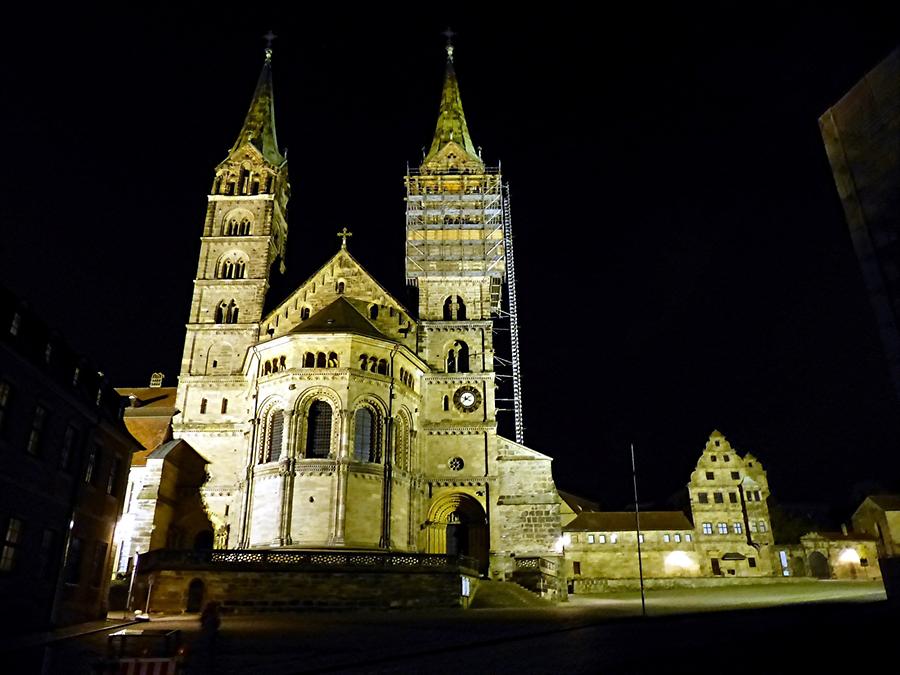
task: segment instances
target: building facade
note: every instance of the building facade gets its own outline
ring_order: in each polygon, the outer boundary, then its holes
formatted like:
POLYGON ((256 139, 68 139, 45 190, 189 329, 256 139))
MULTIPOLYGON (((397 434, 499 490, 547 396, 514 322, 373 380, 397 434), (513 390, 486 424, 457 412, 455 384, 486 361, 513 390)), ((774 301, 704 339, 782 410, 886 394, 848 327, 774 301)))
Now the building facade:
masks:
POLYGON ((122 509, 128 468, 133 452, 140 447, 128 433, 121 420, 122 400, 91 363, 68 348, 61 338, 12 296, 0 288, 0 594, 3 610, 0 622, 15 633, 105 618, 112 554, 113 531, 122 509))
POLYGON ((514 572, 518 558, 557 557, 555 546, 560 536, 559 504, 549 457, 497 434, 493 330, 506 280, 499 170, 486 167, 469 138, 450 46, 437 126, 430 151, 419 168, 407 174, 407 284, 416 291, 417 303, 409 309, 366 271, 352 253, 346 228, 338 251, 270 312, 263 312, 271 272, 280 268, 288 241, 289 164, 278 148, 275 129, 271 49, 266 57, 243 128, 225 160, 216 168, 202 229, 200 254, 172 420, 173 437, 190 445, 209 464, 200 495, 219 549, 333 549, 399 551, 470 556, 482 574, 505 576, 514 572))

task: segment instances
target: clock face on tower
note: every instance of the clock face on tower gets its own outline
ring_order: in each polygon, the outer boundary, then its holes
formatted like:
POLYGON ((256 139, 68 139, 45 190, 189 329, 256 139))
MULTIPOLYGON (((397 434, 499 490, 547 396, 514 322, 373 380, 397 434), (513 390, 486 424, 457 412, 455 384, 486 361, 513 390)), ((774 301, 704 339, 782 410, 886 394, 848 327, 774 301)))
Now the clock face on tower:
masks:
POLYGON ((476 410, 481 406, 482 398, 480 391, 476 388, 470 385, 463 385, 456 390, 453 397, 454 404, 457 409, 463 412, 468 413, 476 410))

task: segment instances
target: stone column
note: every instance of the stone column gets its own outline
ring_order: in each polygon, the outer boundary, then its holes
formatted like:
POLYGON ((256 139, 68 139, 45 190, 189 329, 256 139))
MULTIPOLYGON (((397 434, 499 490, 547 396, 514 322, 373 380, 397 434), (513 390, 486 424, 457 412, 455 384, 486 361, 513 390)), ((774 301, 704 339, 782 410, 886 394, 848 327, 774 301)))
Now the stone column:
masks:
POLYGON ((291 545, 291 522, 293 498, 295 469, 294 448, 290 441, 295 435, 292 423, 294 415, 293 411, 284 411, 283 439, 282 443, 283 455, 281 462, 280 478, 281 486, 281 505, 279 539, 280 545, 291 545))
POLYGON ((339 439, 339 445, 336 456, 336 473, 335 490, 332 531, 329 540, 330 545, 344 545, 345 519, 347 492, 347 486, 349 462, 349 443, 350 411, 342 409, 338 418, 340 426, 339 439))

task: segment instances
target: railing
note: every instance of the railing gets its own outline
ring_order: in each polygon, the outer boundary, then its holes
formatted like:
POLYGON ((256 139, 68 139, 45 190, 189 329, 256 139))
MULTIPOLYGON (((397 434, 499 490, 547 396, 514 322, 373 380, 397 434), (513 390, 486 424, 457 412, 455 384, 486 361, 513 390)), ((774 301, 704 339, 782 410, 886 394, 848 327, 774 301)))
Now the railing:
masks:
POLYGON ((324 571, 406 570, 455 572, 464 571, 471 574, 477 574, 478 562, 471 557, 441 554, 406 553, 371 551, 254 549, 246 550, 217 549, 209 550, 158 549, 140 555, 137 570, 138 574, 162 570, 257 571, 324 571))
POLYGON ((516 569, 520 571, 531 572, 539 572, 542 574, 550 576, 557 576, 558 568, 556 561, 546 558, 534 556, 536 557, 516 557, 516 569))

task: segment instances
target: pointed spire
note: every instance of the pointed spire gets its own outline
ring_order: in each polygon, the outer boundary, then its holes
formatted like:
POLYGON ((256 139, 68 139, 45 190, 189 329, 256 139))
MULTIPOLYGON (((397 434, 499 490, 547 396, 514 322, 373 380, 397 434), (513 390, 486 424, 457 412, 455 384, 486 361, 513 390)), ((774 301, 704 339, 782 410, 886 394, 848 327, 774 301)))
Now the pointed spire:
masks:
POLYGON ((454 33, 449 29, 443 34, 447 36, 446 50, 447 54, 447 65, 441 100, 438 120, 433 140, 424 162, 428 164, 447 143, 454 142, 463 148, 466 153, 475 161, 481 163, 470 137, 461 101, 459 87, 453 63, 454 47, 452 40, 454 33))
POLYGON ((275 125, 274 112, 274 102, 272 76, 272 41, 276 36, 270 31, 264 38, 268 41, 265 50, 265 60, 256 87, 253 98, 240 133, 229 153, 234 152, 243 145, 249 142, 257 148, 266 160, 276 166, 280 166, 285 160, 278 148, 275 125))

